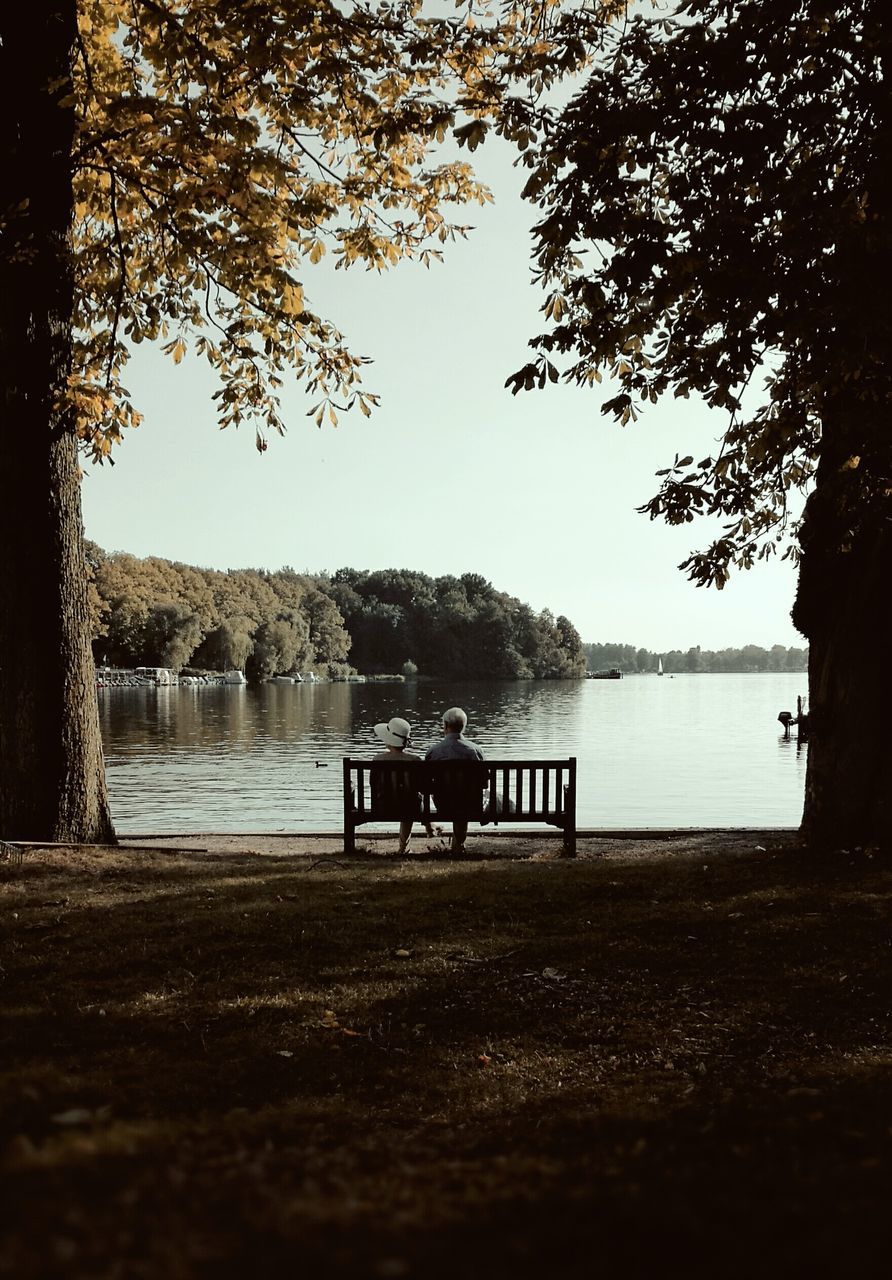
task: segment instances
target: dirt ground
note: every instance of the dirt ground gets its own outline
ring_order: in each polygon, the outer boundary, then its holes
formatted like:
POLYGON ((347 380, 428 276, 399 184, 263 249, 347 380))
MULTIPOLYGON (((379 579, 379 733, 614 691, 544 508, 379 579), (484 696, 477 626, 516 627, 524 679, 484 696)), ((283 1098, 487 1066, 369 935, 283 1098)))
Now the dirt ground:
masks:
POLYGON ((561 857, 559 839, 503 833, 471 836, 464 860, 448 859, 441 841, 418 840, 413 857, 398 858, 394 835, 366 836, 352 859, 336 836, 143 837, 115 849, 7 849, 0 866, 2 1025, 0 1032, 0 1192, 4 1213, 0 1274, 22 1280, 201 1280, 212 1275, 503 1279, 521 1276, 783 1276, 887 1273, 892 1180, 892 865, 871 850, 807 851, 790 832, 755 831, 585 835, 576 860, 561 857))
MULTIPOLYGON (((754 851, 759 845, 795 843, 796 835, 792 829, 649 829, 579 832, 577 843, 578 859, 605 858, 629 862, 654 856, 694 856, 714 850, 722 853, 754 851)), ((343 839, 339 833, 174 834, 122 837, 122 846, 136 849, 157 848, 223 854, 255 854, 317 858, 343 856, 343 839)), ((562 834, 557 830, 521 828, 509 829, 469 830, 466 848, 466 859, 550 859, 561 855, 562 834)), ((357 851, 362 856, 397 857, 397 842, 394 832, 375 827, 357 829, 357 851)), ((413 859, 449 858, 449 825, 432 839, 416 828, 407 854, 413 859)))

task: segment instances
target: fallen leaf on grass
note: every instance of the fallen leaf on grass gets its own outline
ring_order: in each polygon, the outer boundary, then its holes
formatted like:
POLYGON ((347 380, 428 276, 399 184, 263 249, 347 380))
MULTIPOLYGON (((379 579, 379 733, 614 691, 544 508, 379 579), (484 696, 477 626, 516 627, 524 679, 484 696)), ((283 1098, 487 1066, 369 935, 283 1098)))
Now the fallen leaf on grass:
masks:
MULTIPOLYGON (((341 1026, 339 1022, 338 1017, 333 1010, 325 1010, 320 1025, 326 1029, 340 1032, 344 1036, 355 1038, 363 1038, 365 1033, 341 1026)), ((282 1056, 293 1056, 289 1053, 282 1053, 282 1056)))
POLYGON ((280 1056, 285 1058, 289 1058, 293 1057, 293 1052, 285 1050, 276 1051, 277 1056, 280 1056))
POLYGON ((52 1122, 61 1126, 74 1126, 93 1123, 100 1123, 108 1120, 111 1112, 110 1106, 106 1105, 92 1110, 81 1108, 72 1108, 56 1114, 51 1117, 52 1122))
POLYGON ((477 1061, 480 1066, 485 1067, 491 1065, 492 1059, 489 1055, 482 1053, 477 1056, 477 1061))

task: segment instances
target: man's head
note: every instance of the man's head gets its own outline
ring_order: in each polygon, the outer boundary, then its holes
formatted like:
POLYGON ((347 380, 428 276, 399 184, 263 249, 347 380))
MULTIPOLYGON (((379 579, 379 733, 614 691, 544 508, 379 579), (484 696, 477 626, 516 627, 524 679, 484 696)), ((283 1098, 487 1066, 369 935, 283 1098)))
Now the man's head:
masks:
POLYGON ((444 732, 462 734, 467 724, 468 717, 464 711, 458 707, 453 707, 446 711, 443 716, 443 726, 444 732))

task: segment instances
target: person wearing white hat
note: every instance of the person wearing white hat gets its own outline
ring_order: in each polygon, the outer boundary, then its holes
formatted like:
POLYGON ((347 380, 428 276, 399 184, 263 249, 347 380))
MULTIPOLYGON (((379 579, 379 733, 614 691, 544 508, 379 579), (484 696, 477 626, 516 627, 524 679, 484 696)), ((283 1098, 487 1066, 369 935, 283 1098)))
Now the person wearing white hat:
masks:
MULTIPOLYGON (((407 750, 411 734, 411 728, 408 722, 400 717, 393 717, 386 723, 379 723, 374 726, 374 732, 385 746, 386 750, 374 756, 372 761, 401 761, 422 763, 421 757, 407 750)), ((399 853, 404 854, 408 850, 413 824, 411 818, 400 822, 399 853)), ((426 825, 427 836, 434 836, 432 826, 426 825)))

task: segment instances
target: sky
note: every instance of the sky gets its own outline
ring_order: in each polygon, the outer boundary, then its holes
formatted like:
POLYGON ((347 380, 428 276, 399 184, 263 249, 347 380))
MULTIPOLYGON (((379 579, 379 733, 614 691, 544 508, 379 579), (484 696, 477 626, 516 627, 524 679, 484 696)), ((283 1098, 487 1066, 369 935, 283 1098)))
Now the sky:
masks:
POLYGON ((494 140, 473 154, 475 167, 493 189, 494 205, 460 210, 456 219, 476 226, 467 239, 446 247, 445 262, 429 269, 407 263, 385 274, 307 266, 304 288, 308 306, 337 324, 355 352, 372 358, 363 382, 383 400, 368 420, 357 410, 320 429, 306 415, 312 401, 296 383, 283 397, 288 434, 271 437, 266 454, 255 452, 253 428, 219 430, 211 397, 218 384, 203 362, 190 354, 177 366, 146 343, 136 349, 125 379, 144 421, 116 452, 116 466, 87 467, 82 490, 86 536, 106 549, 221 569, 245 567, 319 572, 339 569, 411 568, 433 576, 474 572, 533 607, 568 616, 585 641, 622 642, 655 650, 805 643, 790 621, 796 570, 778 559, 734 576, 722 592, 696 588, 676 566, 690 551, 707 545, 710 531, 700 522, 674 529, 635 511, 656 491, 655 471, 682 454, 709 454, 723 427, 723 417, 692 401, 666 400, 623 429, 599 412, 611 392, 607 383, 592 391, 561 385, 513 396, 503 382, 528 360, 527 340, 545 326, 539 311, 545 296, 531 278, 529 231, 536 211, 518 198, 523 179, 506 146, 494 140))

